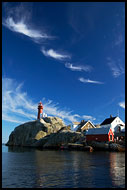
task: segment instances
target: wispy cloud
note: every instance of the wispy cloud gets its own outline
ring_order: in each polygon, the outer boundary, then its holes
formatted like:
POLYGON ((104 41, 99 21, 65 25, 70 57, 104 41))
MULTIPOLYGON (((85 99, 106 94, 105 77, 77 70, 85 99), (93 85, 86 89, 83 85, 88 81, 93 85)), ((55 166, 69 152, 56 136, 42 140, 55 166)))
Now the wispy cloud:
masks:
MULTIPOLYGON (((22 91, 23 83, 19 84, 14 80, 9 78, 3 78, 2 81, 2 119, 8 121, 16 123, 23 123, 27 121, 32 120, 37 118, 37 108, 38 102, 33 102, 30 97, 28 97, 27 93, 22 91)), ((53 103, 53 101, 51 100, 47 100, 44 98, 42 98, 42 100, 44 108, 44 112, 50 116, 56 116, 61 118, 66 122, 70 122, 77 121, 77 118, 80 118, 80 115, 77 114, 73 114, 72 111, 68 111, 68 109, 59 108, 61 107, 57 104, 53 103)))
POLYGON ((96 118, 91 116, 85 115, 83 115, 82 118, 86 120, 96 120, 96 118))
MULTIPOLYGON (((2 120, 19 124, 33 120, 36 120, 37 116, 37 108, 38 102, 33 102, 30 97, 28 97, 27 93, 22 91, 23 85, 23 83, 19 84, 14 80, 9 78, 3 78, 2 81, 3 85, 2 86, 2 120)), ((55 103, 51 100, 47 100, 44 98, 41 99, 44 109, 43 111, 49 116, 54 116, 62 118, 66 125, 75 121, 81 121, 81 119, 91 120, 92 121, 97 119, 93 117, 86 115, 73 114, 73 111, 71 111, 65 108, 60 108, 59 104, 57 103, 55 103)))
POLYGON ((3 20, 3 25, 9 29, 14 32, 20 33, 29 37, 33 39, 44 39, 51 38, 51 36, 48 36, 48 35, 37 30, 33 29, 27 24, 25 22, 23 19, 17 22, 16 23, 12 17, 8 17, 4 22, 3 20))
POLYGON ((78 79, 80 82, 87 83, 100 84, 105 84, 103 82, 90 80, 91 79, 86 79, 82 77, 81 77, 78 79))
POLYGON ((23 85, 24 84, 17 84, 17 82, 15 80, 7 78, 3 78, 2 81, 3 86, 2 87, 2 119, 10 121, 10 122, 14 122, 18 121, 17 123, 25 122, 27 120, 32 119, 36 119, 36 115, 34 113, 36 110, 36 108, 34 104, 28 99, 27 94, 28 93, 22 92, 21 93, 21 89, 23 85))
POLYGON ((125 109, 125 102, 120 102, 119 105, 121 107, 124 109, 125 109))
POLYGON ((47 57, 49 57, 59 60, 66 60, 67 58, 70 59, 71 57, 72 56, 62 53, 58 52, 52 49, 46 50, 43 48, 41 48, 41 52, 47 57))
POLYGON ((116 78, 125 73, 125 71, 122 65, 123 64, 118 63, 120 64, 116 63, 116 61, 114 61, 111 57, 107 57, 108 62, 107 63, 112 72, 113 76, 116 78))
POLYGON ((29 120, 24 121, 26 120, 22 121, 21 121, 13 116, 14 117, 10 116, 6 115, 8 114, 3 114, 2 112, 2 120, 7 121, 14 123, 21 124, 28 121, 29 120))
POLYGON ((117 38, 114 43, 115 46, 120 45, 122 42, 123 44, 123 38, 122 34, 119 34, 117 37, 117 38))
POLYGON ((51 39, 49 40, 56 38, 56 37, 49 35, 49 29, 47 32, 46 26, 44 27, 42 27, 42 23, 41 22, 40 26, 36 26, 36 22, 34 26, 33 19, 33 13, 34 3, 26 2, 25 4, 22 2, 16 4, 12 4, 8 2, 4 2, 3 5, 3 12, 5 13, 2 19, 2 24, 7 28, 12 31, 26 36, 33 40, 34 42, 39 43, 44 42, 44 40, 51 39))
POLYGON ((83 66, 85 65, 81 65, 75 66, 77 65, 74 66, 73 64, 69 63, 65 63, 65 67, 66 67, 73 71, 84 71, 88 72, 91 71, 92 67, 87 65, 83 66))
POLYGON ((72 111, 69 111, 65 109, 62 109, 53 103, 52 104, 50 100, 45 103, 44 104, 44 109, 45 113, 49 114, 48 115, 60 117, 61 118, 65 121, 74 122, 72 121, 77 121, 77 118, 80 117, 78 114, 72 114, 72 111))

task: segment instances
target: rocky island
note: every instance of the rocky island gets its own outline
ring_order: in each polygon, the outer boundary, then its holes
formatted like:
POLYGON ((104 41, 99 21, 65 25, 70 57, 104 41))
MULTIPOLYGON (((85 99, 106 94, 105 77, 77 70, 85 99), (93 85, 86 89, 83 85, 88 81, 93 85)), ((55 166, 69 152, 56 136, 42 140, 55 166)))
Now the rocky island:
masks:
POLYGON ((88 150, 92 152, 94 150, 102 150, 125 151, 125 148, 122 147, 122 150, 119 144, 112 142, 100 142, 92 141, 88 143, 86 141, 84 133, 72 131, 69 126, 66 126, 61 118, 57 117, 44 117, 33 121, 27 122, 16 127, 12 133, 10 134, 8 142, 7 141, 6 146, 15 146, 28 147, 32 147, 44 149, 58 149, 79 150, 88 150))
POLYGON ((71 131, 71 129, 65 125, 61 118, 55 117, 46 117, 44 118, 38 119, 34 121, 27 122, 16 127, 12 132, 9 137, 9 140, 6 145, 9 146, 26 146, 33 147, 52 148, 57 148, 63 145, 63 144, 66 145, 69 143, 75 143, 80 140, 83 139, 83 135, 81 132, 77 132, 71 131))

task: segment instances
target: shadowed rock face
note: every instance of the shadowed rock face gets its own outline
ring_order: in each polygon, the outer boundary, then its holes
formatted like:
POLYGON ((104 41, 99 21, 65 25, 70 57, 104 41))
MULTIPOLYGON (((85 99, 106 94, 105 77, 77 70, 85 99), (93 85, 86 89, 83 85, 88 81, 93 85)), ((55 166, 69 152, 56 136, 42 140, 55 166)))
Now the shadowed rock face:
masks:
POLYGON ((46 117, 46 118, 39 120, 37 120, 25 123, 21 125, 20 125, 14 129, 14 131, 10 134, 9 139, 9 140, 6 145, 11 146, 11 145, 24 146, 30 146, 34 143, 38 141, 40 139, 52 133, 55 133, 65 126, 65 125, 61 119, 57 117, 46 117))
POLYGON ((55 133, 51 133, 51 134, 44 137, 40 139, 32 144, 31 145, 32 147, 36 147, 51 148, 57 148, 64 144, 64 145, 70 143, 74 143, 82 139, 82 138, 84 139, 83 133, 82 135, 80 132, 75 132, 71 131, 69 127, 65 126, 63 127, 55 133))
POLYGON ((43 146, 44 148, 48 148, 58 146, 62 146, 60 145, 65 144, 67 145, 69 143, 74 143, 81 138, 82 134, 79 132, 74 132, 67 130, 62 130, 60 133, 56 132, 58 133, 51 134, 49 139, 48 140, 43 146))

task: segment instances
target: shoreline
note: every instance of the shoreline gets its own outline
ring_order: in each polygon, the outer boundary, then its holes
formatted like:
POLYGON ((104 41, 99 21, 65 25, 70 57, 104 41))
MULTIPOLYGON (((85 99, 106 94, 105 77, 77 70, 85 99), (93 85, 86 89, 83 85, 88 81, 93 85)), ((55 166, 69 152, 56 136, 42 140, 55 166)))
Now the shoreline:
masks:
POLYGON ((51 150, 66 151, 64 150, 71 151, 75 150, 78 151, 88 151, 90 152, 101 151, 118 152, 125 152, 125 146, 115 143, 105 143, 101 144, 103 143, 96 144, 92 143, 93 144, 85 145, 85 146, 82 144, 68 143, 67 145, 63 145, 57 146, 59 145, 55 146, 45 147, 38 146, 40 147, 27 146, 17 145, 13 145, 1 144, 4 145, 10 148, 10 149, 17 148, 23 148, 38 149, 43 151, 44 150, 51 150))

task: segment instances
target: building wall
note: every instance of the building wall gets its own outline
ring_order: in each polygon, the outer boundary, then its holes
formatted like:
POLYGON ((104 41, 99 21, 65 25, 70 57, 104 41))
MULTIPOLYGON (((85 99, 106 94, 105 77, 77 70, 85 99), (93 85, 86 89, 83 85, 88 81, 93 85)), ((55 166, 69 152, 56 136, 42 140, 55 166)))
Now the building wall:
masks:
POLYGON ((124 122, 118 117, 116 117, 116 118, 112 123, 111 127, 114 133, 114 131, 117 131, 118 127, 119 123, 120 124, 124 125, 124 126, 121 126, 121 130, 126 126, 125 125, 124 122))
POLYGON ((125 124, 124 123, 119 117, 116 117, 112 123, 110 124, 105 125, 101 125, 101 127, 111 127, 111 128, 113 132, 117 131, 119 123, 120 124, 124 125, 124 126, 121 126, 121 130, 125 128, 125 124))
POLYGON ((100 142, 109 141, 114 141, 114 135, 112 131, 110 131, 109 134, 105 134, 95 135, 86 135, 86 141, 102 141, 100 142), (110 139, 110 135, 112 135, 112 140, 110 139))
POLYGON ((71 130, 74 131, 76 131, 77 130, 78 124, 71 124, 70 127, 71 125, 71 130))
POLYGON ((82 127, 81 131, 87 130, 91 128, 94 128, 92 124, 89 122, 84 126, 82 127))
POLYGON ((82 132, 91 128, 94 128, 92 124, 89 122, 88 122, 81 128, 77 129, 77 132, 81 132, 82 130, 82 132))
POLYGON ((86 141, 99 141, 104 142, 105 141, 109 141, 109 137, 108 134, 101 134, 99 135, 86 135, 86 141))
POLYGON ((78 125, 76 124, 72 124, 72 128, 74 129, 77 128, 78 125))

